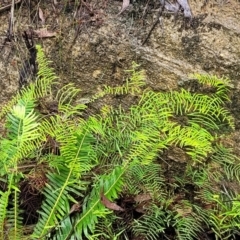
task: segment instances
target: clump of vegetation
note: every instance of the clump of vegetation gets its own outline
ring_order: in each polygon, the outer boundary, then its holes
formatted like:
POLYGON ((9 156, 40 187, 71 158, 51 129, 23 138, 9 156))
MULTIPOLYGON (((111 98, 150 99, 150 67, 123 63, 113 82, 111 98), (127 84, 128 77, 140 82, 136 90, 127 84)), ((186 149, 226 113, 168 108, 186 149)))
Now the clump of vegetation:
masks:
POLYGON ((36 80, 23 90, 0 111, 0 118, 5 121, 6 133, 1 135, 0 144, 0 172, 1 176, 0 197, 0 239, 152 239, 199 239, 203 236, 215 236, 215 239, 229 239, 239 234, 240 209, 239 198, 240 160, 227 148, 222 143, 221 139, 226 137, 227 132, 234 129, 234 120, 224 105, 229 101, 229 80, 211 76, 195 75, 203 90, 210 89, 211 94, 193 93, 183 89, 164 93, 142 88, 144 84, 144 74, 135 63, 129 72, 131 76, 123 86, 105 88, 91 99, 92 103, 107 95, 131 94, 138 98, 138 102, 126 108, 106 106, 101 109, 100 113, 82 117, 88 105, 78 103, 79 89, 70 84, 57 91, 53 91, 57 77, 49 66, 49 62, 45 57, 41 47, 37 45, 38 76, 36 80))

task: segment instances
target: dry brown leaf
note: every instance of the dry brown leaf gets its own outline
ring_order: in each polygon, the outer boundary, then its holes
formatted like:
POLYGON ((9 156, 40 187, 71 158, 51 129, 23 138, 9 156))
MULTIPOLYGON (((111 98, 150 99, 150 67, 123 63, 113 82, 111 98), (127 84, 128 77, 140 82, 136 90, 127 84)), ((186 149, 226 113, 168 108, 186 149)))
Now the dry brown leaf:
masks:
POLYGON ((116 204, 117 203, 112 202, 108 199, 106 197, 103 193, 99 194, 101 195, 101 201, 104 206, 109 209, 117 211, 123 211, 125 210, 116 204))
POLYGON ((191 214, 192 212, 192 207, 188 206, 183 206, 183 208, 177 208, 176 211, 178 214, 184 217, 185 217, 191 214))
POLYGON ((172 160, 176 162, 184 163, 188 161, 188 156, 185 151, 184 152, 181 148, 173 146, 174 147, 169 148, 168 154, 167 157, 172 160))
POLYGON ((136 206, 135 211, 141 213, 146 213, 148 210, 151 203, 146 201, 140 203, 136 206))
POLYGON ((136 207, 135 210, 136 212, 145 214, 146 213, 146 209, 144 209, 141 205, 140 207, 136 207))
POLYGON ((137 202, 142 203, 140 202, 151 200, 151 198, 150 194, 138 194, 140 195, 135 196, 134 201, 137 202))
POLYGON ((39 6, 38 11, 39 17, 42 22, 42 24, 45 24, 45 20, 43 12, 41 8, 39 6))
POLYGON ((80 204, 79 203, 75 203, 75 205, 74 203, 70 210, 69 214, 73 213, 74 212, 78 212, 80 209, 80 204))
POLYGON ((119 15, 126 10, 126 9, 129 5, 130 4, 130 0, 123 0, 121 11, 117 14, 119 15))
POLYGON ((40 38, 45 38, 54 37, 58 34, 56 32, 52 32, 47 30, 46 28, 44 28, 37 30, 33 30, 34 35, 35 35, 40 38))

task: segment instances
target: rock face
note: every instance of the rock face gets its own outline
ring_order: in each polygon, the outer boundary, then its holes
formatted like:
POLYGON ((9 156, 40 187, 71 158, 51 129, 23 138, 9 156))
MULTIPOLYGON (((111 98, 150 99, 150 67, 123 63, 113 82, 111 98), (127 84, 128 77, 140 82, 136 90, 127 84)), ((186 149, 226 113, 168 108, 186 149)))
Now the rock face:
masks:
MULTIPOLYGON (((188 0, 194 18, 188 22, 180 13, 176 16, 171 13, 164 12, 159 23, 153 31, 147 42, 143 46, 142 43, 156 19, 157 11, 161 2, 153 0, 149 2, 148 11, 143 10, 147 1, 136 1, 121 15, 117 16, 122 3, 118 1, 97 1, 91 0, 89 4, 89 10, 83 7, 82 12, 76 13, 74 6, 69 5, 64 7, 64 15, 59 14, 58 10, 62 7, 59 3, 52 11, 51 0, 41 7, 45 17, 45 24, 51 29, 57 29, 57 38, 35 40, 42 44, 51 59, 62 84, 69 82, 75 82, 82 90, 83 97, 93 94, 104 84, 116 85, 123 83, 124 71, 130 67, 133 60, 139 63, 146 72, 148 84, 156 90, 165 90, 177 88, 179 82, 187 80, 189 74, 197 72, 214 74, 220 76, 226 76, 232 79, 237 93, 240 88, 239 80, 240 76, 240 2, 236 0, 227 1, 221 0, 202 1, 188 0), (73 25, 73 15, 77 18, 73 25)), ((23 17, 20 23, 16 21, 15 25, 18 36, 18 40, 2 47, 0 57, 0 105, 4 104, 14 93, 18 88, 18 69, 26 54, 26 49, 21 39, 19 32, 27 29, 29 19, 27 13, 28 9, 25 5, 15 11, 15 15, 23 17)), ((8 26, 8 16, 6 11, 0 14, 1 28, 0 26, 1 35, 4 36, 8 26)), ((234 102, 235 115, 238 117, 239 101, 237 97, 234 102)), ((2 37, 0 45, 4 43, 2 37)), ((31 26, 36 27, 36 23, 31 26)))

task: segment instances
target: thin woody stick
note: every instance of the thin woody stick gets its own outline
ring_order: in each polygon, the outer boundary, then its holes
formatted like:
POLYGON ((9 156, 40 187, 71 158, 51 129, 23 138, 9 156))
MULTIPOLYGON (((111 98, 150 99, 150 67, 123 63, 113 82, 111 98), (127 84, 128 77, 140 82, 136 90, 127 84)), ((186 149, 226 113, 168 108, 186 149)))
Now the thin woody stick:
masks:
POLYGON ((14 19, 14 10, 15 0, 12 0, 11 9, 11 11, 9 21, 8 36, 8 38, 10 41, 13 36, 14 19))

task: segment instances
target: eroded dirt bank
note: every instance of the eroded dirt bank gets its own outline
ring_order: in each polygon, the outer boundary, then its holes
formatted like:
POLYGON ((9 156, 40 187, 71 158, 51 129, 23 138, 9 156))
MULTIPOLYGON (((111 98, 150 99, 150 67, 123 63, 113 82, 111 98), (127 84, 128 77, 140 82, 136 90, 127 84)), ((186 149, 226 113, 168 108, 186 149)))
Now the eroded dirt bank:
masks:
MULTIPOLYGON (((235 116, 240 118, 239 107, 240 103, 237 96, 239 91, 240 59, 240 2, 235 0, 227 1, 198 1, 190 0, 189 2, 194 18, 190 21, 183 18, 182 14, 175 15, 165 12, 161 18, 161 23, 155 28, 147 42, 143 46, 142 44, 154 22, 160 5, 159 1, 150 1, 147 6, 145 1, 134 1, 124 13, 117 15, 121 7, 121 1, 107 0, 97 1, 93 0, 88 2, 77 11, 76 1, 69 1, 65 4, 61 0, 55 7, 51 1, 31 1, 35 3, 30 6, 24 0, 15 10, 15 41, 3 43, 8 29, 8 23, 9 11, 0 12, 1 55, 0 60, 0 93, 1 105, 5 103, 18 89, 19 70, 23 61, 26 57, 27 51, 21 36, 24 30, 46 28, 57 35, 52 38, 35 39, 36 43, 42 44, 60 78, 60 83, 75 82, 82 90, 82 96, 87 97, 98 91, 103 84, 115 85, 123 83, 124 71, 130 67, 132 61, 139 63, 146 72, 148 85, 157 90, 165 90, 177 88, 179 84, 187 80, 190 73, 196 72, 200 73, 204 72, 228 77, 232 80, 235 87, 234 101, 232 106, 235 116), (39 15, 38 8, 41 8, 44 18, 44 24, 39 15)), ((239 124, 237 119, 237 128, 239 124)))

